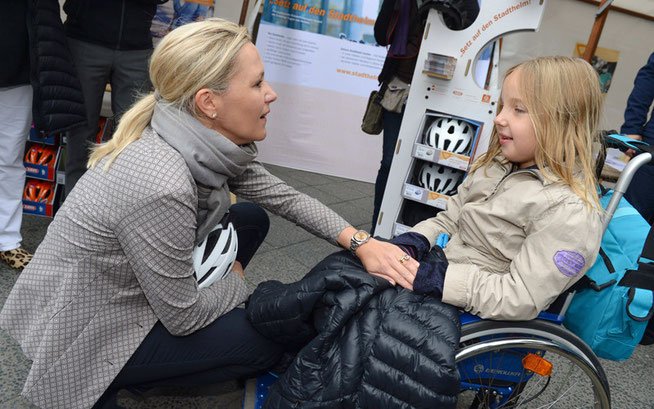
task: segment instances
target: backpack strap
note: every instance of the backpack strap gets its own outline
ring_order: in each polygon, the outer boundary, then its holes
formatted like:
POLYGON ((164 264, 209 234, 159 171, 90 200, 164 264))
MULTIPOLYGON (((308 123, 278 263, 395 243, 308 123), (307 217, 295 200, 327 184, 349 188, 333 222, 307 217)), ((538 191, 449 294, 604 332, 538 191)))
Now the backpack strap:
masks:
POLYGON ((638 261, 638 270, 628 270, 618 285, 628 287, 632 287, 654 291, 654 229, 650 229, 649 233, 647 237, 640 257, 638 261))
MULTIPOLYGON (((615 279, 609 281, 599 286, 596 281, 592 279, 587 275, 584 275, 574 284, 567 291, 580 291, 589 288, 597 292, 609 287, 616 283, 615 279)), ((601 246, 599 250, 599 255, 604 263, 609 273, 615 273, 615 269, 610 259, 601 246)), ((597 183, 598 196, 603 197, 611 192, 611 190, 600 183, 597 183)))
MULTIPOLYGON (((589 288, 597 292, 599 292, 605 289, 614 285, 617 280, 613 279, 601 285, 598 285, 597 282, 586 275, 583 275, 574 285, 569 288, 570 291, 579 291, 583 289, 589 288)), ((615 273, 615 269, 611 261, 605 251, 600 246, 599 255, 603 261, 609 273, 615 273)))

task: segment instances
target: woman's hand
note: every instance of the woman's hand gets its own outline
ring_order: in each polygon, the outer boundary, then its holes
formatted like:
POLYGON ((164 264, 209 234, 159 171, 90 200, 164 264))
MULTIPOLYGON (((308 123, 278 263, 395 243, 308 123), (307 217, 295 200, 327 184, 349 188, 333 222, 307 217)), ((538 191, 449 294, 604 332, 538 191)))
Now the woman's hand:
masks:
POLYGON ((418 270, 419 264, 415 259, 411 258, 399 247, 393 244, 371 238, 368 242, 358 247, 356 253, 368 273, 375 275, 388 280, 393 285, 399 284, 401 286, 408 289, 413 290, 413 282, 418 270))
MULTIPOLYGON (((626 137, 640 141, 642 141, 642 137, 641 135, 633 134, 627 134, 626 137)), ((631 149, 628 149, 625 153, 629 158, 633 158, 635 154, 635 151, 631 149)))
POLYGON ((233 267, 232 266, 232 271, 235 272, 240 275, 243 280, 245 280, 244 275, 244 270, 240 262, 239 261, 235 261, 233 267))

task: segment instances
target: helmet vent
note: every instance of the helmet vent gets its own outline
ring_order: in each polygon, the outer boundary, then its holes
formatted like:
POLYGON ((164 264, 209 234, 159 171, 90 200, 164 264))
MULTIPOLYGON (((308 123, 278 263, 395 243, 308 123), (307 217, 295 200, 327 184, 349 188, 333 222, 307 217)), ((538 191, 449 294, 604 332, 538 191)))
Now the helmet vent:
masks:
POLYGON ((221 253, 222 254, 226 254, 229 250, 231 245, 232 239, 232 238, 233 237, 229 236, 227 241, 221 253))
POLYGON ((212 231, 207 238, 206 242, 205 251, 202 258, 202 262, 204 263, 210 255, 211 254, 211 250, 215 247, 220 237, 220 231, 212 231))

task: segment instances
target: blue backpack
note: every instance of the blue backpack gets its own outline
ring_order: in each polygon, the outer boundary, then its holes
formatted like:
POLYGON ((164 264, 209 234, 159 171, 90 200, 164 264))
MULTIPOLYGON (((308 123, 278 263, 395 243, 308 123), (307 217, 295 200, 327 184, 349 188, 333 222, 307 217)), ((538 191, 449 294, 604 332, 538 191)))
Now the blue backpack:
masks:
MULTIPOLYGON (((643 336, 648 322, 654 311, 654 261, 646 256, 654 253, 654 233, 644 246, 651 227, 638 212, 623 198, 620 202, 602 239, 600 253, 593 265, 576 286, 577 291, 565 315, 564 325, 581 338, 590 346, 598 357, 618 361, 628 359, 643 336)), ((604 190, 600 198, 601 204, 605 209, 613 193, 613 190, 604 190)))

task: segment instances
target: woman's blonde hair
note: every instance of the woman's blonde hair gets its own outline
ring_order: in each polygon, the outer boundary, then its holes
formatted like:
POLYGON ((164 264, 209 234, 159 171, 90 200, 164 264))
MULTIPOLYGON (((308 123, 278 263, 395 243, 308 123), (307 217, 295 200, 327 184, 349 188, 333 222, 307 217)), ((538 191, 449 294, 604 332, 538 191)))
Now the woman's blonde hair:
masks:
POLYGON ((111 139, 106 144, 94 147, 87 166, 93 167, 105 156, 110 156, 104 168, 107 169, 124 148, 141 137, 142 132, 150 123, 155 105, 159 96, 180 109, 196 117, 195 95, 200 90, 206 88, 220 94, 227 90, 229 82, 236 70, 236 57, 242 47, 251 40, 246 28, 222 19, 211 18, 200 22, 190 23, 182 26, 167 34, 155 48, 150 62, 149 73, 154 89, 159 95, 153 92, 139 99, 122 117, 111 139))
MULTIPOLYGON (((598 141, 598 125, 601 112, 602 98, 598 76, 592 66, 580 58, 555 56, 538 58, 521 63, 509 69, 505 77, 519 71, 519 84, 521 96, 534 127, 537 145, 535 156, 535 162, 545 177, 557 183, 566 184, 590 206, 600 208, 596 192, 596 181, 593 151, 594 142, 598 141), (575 177, 576 173, 582 171, 581 179, 575 177)), ((496 128, 492 132, 487 154, 473 164, 473 171, 490 164, 496 157, 501 156, 501 147, 496 128)), ((498 113, 502 110, 503 104, 500 98, 498 106, 498 113)))

